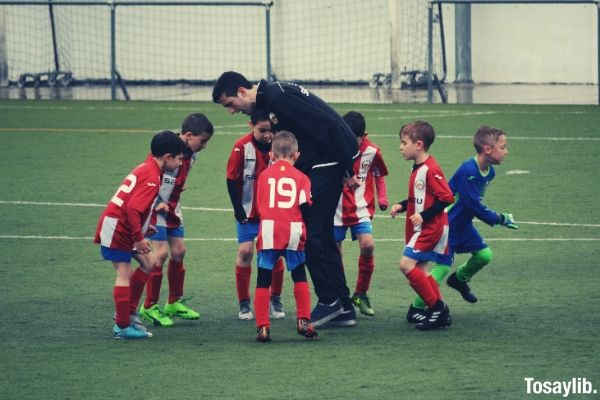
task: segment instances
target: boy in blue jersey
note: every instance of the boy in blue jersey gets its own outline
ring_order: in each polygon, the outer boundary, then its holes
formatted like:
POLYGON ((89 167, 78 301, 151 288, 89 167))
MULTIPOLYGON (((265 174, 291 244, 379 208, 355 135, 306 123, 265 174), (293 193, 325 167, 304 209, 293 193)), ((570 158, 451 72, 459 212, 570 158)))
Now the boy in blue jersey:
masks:
MULTIPOLYGON (((518 229, 511 213, 499 213, 489 208, 482 203, 486 188, 496 175, 493 166, 500 164, 508 153, 506 133, 499 129, 482 125, 474 135, 473 143, 478 155, 463 162, 450 180, 449 185, 456 199, 454 203, 447 208, 449 224, 449 245, 451 253, 471 253, 472 255, 465 263, 457 267, 456 271, 448 277, 447 284, 459 292, 466 301, 474 304, 478 298, 472 293, 468 283, 475 274, 491 261, 493 253, 473 225, 473 218, 477 218, 491 226, 502 225, 511 229, 518 229)), ((407 319, 411 322, 420 322, 424 317, 424 301, 418 296, 409 309, 407 319)), ((449 266, 437 265, 430 271, 438 283, 449 273, 449 266)))

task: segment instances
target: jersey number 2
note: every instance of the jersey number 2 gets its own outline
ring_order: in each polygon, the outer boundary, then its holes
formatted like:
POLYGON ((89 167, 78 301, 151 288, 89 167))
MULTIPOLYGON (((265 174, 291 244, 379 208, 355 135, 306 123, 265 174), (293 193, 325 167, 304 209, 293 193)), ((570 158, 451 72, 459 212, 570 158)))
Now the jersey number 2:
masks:
POLYGON ((134 174, 130 174, 124 179, 130 181, 129 185, 124 184, 119 187, 117 191, 111 199, 111 202, 115 204, 120 207, 123 205, 123 200, 118 197, 118 193, 122 192, 127 194, 131 192, 135 186, 137 182, 137 178, 134 174))
POLYGON ((277 201, 277 208, 289 209, 293 207, 295 203, 297 193, 296 182, 292 179, 287 177, 283 177, 278 180, 270 176, 267 181, 269 185, 269 208, 275 208, 275 192, 285 199, 277 201))

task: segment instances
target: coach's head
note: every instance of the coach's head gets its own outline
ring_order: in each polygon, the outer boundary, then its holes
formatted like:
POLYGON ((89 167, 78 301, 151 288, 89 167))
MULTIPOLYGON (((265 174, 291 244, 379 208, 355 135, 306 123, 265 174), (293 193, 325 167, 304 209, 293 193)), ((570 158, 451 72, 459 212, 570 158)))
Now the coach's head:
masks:
POLYGON ((240 73, 232 71, 226 71, 218 79, 213 89, 212 97, 214 102, 222 105, 231 113, 243 112, 248 115, 252 113, 255 107, 256 101, 257 86, 252 84, 240 73))

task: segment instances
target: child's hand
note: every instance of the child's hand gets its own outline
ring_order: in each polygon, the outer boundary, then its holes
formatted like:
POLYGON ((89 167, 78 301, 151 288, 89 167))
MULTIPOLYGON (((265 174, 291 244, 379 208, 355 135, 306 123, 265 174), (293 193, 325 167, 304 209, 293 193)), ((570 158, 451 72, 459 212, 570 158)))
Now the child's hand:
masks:
POLYGON ((357 175, 353 175, 353 176, 348 178, 344 178, 344 185, 348 187, 353 190, 359 187, 361 183, 362 182, 358 179, 357 175))
POLYGON ((155 225, 149 224, 149 225, 146 232, 145 237, 150 237, 157 233, 158 231, 157 227, 155 225))
POLYGON ((145 239, 142 240, 134 243, 134 249, 140 254, 145 254, 150 253, 152 249, 149 241, 145 239))
POLYGON ((389 204, 387 199, 379 199, 378 204, 379 202, 379 207, 381 211, 385 211, 388 208, 389 204))
POLYGON ((421 225, 423 221, 423 219, 420 213, 415 213, 409 218, 413 225, 421 225))
POLYGON ((167 203, 163 202, 160 202, 155 208, 155 212, 167 214, 169 211, 169 207, 167 203))
POLYGON ((514 216, 510 213, 502 213, 501 215, 500 213, 501 220, 500 224, 510 229, 514 229, 515 230, 519 228, 519 226, 515 224, 514 216))
POLYGON ((404 212, 405 211, 403 206, 401 203, 397 203, 393 205, 392 205, 390 213, 391 217, 394 218, 400 213, 404 212))

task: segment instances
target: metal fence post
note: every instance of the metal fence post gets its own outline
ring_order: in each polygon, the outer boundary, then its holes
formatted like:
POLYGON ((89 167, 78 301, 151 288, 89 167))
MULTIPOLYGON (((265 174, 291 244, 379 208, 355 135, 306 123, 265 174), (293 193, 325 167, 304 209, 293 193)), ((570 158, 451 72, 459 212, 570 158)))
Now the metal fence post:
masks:
POLYGON ((428 3, 428 62, 427 85, 427 92, 428 90, 427 99, 428 103, 433 103, 433 90, 432 86, 433 62, 433 12, 432 3, 428 3))
POLYGON ((116 5, 114 4, 114 0, 111 0, 110 5, 110 14, 111 18, 110 22, 111 28, 111 100, 116 100, 116 37, 116 5))
POLYGON ((272 76, 271 61, 271 44, 270 21, 270 14, 272 3, 273 2, 265 4, 266 18, 266 79, 270 81, 272 76))

